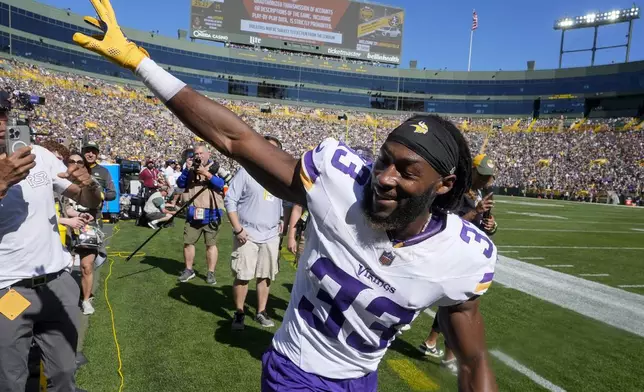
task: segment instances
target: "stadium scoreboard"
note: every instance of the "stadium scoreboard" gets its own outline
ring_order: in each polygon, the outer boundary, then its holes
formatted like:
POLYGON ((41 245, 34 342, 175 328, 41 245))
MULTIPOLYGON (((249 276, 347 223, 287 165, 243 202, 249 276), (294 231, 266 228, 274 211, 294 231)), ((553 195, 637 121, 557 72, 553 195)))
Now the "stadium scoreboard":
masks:
POLYGON ((401 58, 404 17, 404 9, 384 5, 343 0, 191 0, 190 36, 195 39, 199 39, 296 51, 386 63, 399 64, 401 58))

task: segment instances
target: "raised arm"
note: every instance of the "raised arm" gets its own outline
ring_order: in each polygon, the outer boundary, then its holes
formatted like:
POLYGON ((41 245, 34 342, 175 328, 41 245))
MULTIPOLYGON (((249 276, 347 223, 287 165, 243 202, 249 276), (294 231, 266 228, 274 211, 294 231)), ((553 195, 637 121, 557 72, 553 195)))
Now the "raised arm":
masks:
POLYGON ((448 307, 440 307, 437 315, 440 328, 457 358, 459 366, 458 381, 459 391, 464 392, 475 391, 479 392, 498 391, 494 374, 490 366, 485 341, 485 335, 483 319, 479 309, 480 300, 475 298, 459 305, 448 307))
POLYGON ((299 161, 267 141, 227 108, 198 93, 164 70, 148 58, 148 53, 125 37, 120 28, 109 0, 90 0, 100 18, 86 17, 85 21, 91 25, 102 30, 104 35, 98 39, 77 33, 73 37, 74 41, 81 46, 105 57, 111 61, 134 72, 193 133, 205 140, 223 154, 236 160, 261 184, 273 194, 282 199, 298 203, 305 203, 305 192, 299 176, 299 161))

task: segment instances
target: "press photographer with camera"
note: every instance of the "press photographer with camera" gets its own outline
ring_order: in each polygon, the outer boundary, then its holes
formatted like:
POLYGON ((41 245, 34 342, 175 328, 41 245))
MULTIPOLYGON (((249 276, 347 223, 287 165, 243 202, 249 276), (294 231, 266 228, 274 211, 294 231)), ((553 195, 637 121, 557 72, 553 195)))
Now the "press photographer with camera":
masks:
POLYGON ((186 222, 184 228, 184 255, 185 269, 177 280, 185 283, 196 276, 193 269, 195 254, 195 245, 202 235, 206 246, 207 276, 206 282, 212 285, 216 284, 215 271, 218 255, 218 250, 216 244, 216 237, 223 214, 222 209, 224 204, 221 193, 225 184, 224 180, 217 175, 220 166, 211 160, 210 152, 206 145, 198 145, 195 150, 193 157, 186 159, 186 167, 177 181, 177 187, 185 189, 181 199, 185 204, 194 198, 186 213, 186 222))
POLYGON ((0 140, 5 141, 0 158, 0 260, 0 391, 24 391, 28 375, 27 358, 33 339, 43 352, 44 373, 51 386, 50 391, 70 392, 75 391, 74 371, 80 316, 78 305, 79 288, 69 272, 70 256, 61 244, 54 201, 54 192, 95 208, 101 204, 101 189, 83 166, 68 168, 49 151, 39 146, 13 147, 11 134, 15 135, 15 128, 7 129, 11 107, 8 95, 0 91, 0 140))

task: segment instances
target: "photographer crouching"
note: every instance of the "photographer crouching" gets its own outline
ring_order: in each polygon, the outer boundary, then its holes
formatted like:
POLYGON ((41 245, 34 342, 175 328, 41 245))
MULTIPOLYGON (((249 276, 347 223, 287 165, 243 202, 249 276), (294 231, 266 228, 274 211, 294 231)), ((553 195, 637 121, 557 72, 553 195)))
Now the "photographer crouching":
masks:
POLYGON ((101 202, 101 189, 83 166, 66 167, 54 154, 39 146, 23 147, 12 152, 4 144, 9 112, 11 108, 8 96, 0 91, 0 139, 3 143, 0 161, 0 392, 24 391, 29 372, 27 358, 33 339, 43 352, 44 372, 50 386, 49 391, 75 392, 74 372, 80 315, 78 304, 79 286, 69 273, 71 257, 61 244, 54 201, 54 193, 73 199, 85 206, 98 207, 101 202))
POLYGON ((215 272, 218 255, 218 250, 216 244, 216 237, 222 218, 223 199, 221 193, 225 184, 224 180, 217 175, 220 170, 219 165, 210 159, 210 153, 206 145, 199 145, 195 150, 194 155, 186 159, 186 167, 177 181, 177 186, 184 189, 181 200, 186 203, 195 198, 191 205, 187 208, 184 230, 184 255, 185 269, 177 280, 181 282, 187 282, 196 276, 193 269, 195 254, 195 245, 202 235, 206 246, 207 272, 207 284, 216 285, 215 272))

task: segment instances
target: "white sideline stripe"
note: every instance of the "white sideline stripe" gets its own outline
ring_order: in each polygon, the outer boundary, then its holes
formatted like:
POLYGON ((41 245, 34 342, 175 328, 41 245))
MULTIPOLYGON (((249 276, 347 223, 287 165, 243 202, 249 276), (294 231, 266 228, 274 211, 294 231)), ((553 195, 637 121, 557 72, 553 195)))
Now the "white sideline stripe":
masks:
POLYGON ((543 260, 546 258, 544 257, 520 257, 520 259, 525 260, 543 260))
POLYGON ((540 386, 552 392, 566 392, 564 389, 556 385, 544 378, 540 376, 530 369, 515 360, 507 355, 497 350, 491 350, 490 354, 502 362, 509 367, 517 371, 527 377, 540 386))
POLYGON ((502 245, 496 247, 501 250, 505 248, 522 249, 564 249, 593 250, 644 250, 644 247, 595 247, 573 246, 543 246, 521 245, 502 245))
POLYGON ((573 265, 545 265, 545 267, 554 268, 571 268, 575 266, 573 265))
POLYGON ((617 287, 624 288, 644 288, 644 284, 640 284, 636 285, 620 285, 617 287))
POLYGON ((602 273, 590 274, 586 273, 588 274, 579 274, 579 276, 586 277, 606 277, 610 276, 610 275, 606 273, 602 273))
POLYGON ((428 308, 424 310, 424 314, 425 313, 431 317, 434 318, 436 316, 436 312, 435 312, 429 308, 428 308))
POLYGON ((634 231, 644 233, 644 229, 630 229, 633 231, 622 231, 602 230, 586 230, 580 229, 576 230, 572 229, 545 229, 523 228, 511 228, 503 227, 503 231, 517 231, 540 232, 557 232, 580 233, 590 233, 613 234, 639 234, 631 232, 634 231))

